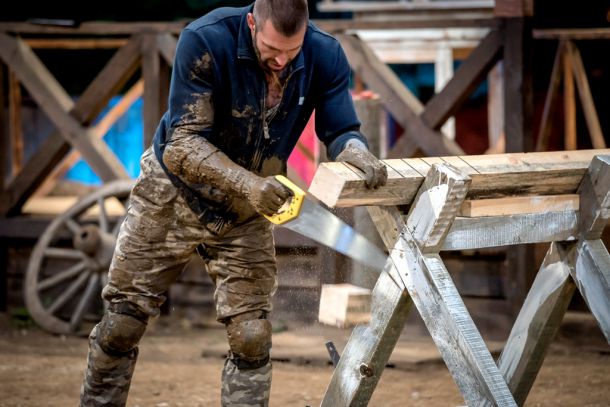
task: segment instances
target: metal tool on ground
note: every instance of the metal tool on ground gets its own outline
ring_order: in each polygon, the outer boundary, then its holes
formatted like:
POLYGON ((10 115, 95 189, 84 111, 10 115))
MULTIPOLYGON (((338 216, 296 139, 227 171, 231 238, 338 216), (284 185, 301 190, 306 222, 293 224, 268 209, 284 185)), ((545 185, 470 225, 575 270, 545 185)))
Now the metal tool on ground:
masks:
POLYGON ((336 367, 339 361, 340 357, 340 355, 337 350, 333 342, 329 341, 325 343, 325 344, 331 360, 334 366, 336 367))
POLYGON ((278 174, 275 178, 291 191, 292 196, 280 209, 276 215, 266 216, 271 222, 292 230, 315 241, 331 248, 363 264, 371 267, 378 271, 382 271, 385 265, 388 256, 380 249, 331 212, 306 197, 306 193, 300 188, 285 177, 278 174))

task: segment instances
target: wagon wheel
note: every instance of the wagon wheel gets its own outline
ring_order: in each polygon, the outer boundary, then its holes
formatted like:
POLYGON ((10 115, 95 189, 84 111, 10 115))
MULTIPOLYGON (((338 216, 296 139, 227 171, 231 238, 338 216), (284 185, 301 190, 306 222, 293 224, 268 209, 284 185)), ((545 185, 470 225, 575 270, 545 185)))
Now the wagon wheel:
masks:
POLYGON ((99 321, 103 308, 100 295, 111 260, 120 224, 126 213, 127 199, 133 185, 133 180, 120 180, 107 183, 98 190, 86 196, 52 221, 36 243, 30 258, 25 279, 25 301, 29 312, 36 323, 45 330, 58 334, 86 334, 93 323, 99 321))

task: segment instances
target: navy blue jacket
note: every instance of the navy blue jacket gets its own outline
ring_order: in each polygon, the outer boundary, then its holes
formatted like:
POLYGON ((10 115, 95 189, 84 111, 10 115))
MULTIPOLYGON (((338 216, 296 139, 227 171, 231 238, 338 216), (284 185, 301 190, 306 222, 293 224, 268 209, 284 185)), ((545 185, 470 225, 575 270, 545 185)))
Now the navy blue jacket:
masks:
MULTIPOLYGON (((269 138, 264 137, 263 120, 267 83, 254 51, 251 34, 246 19, 247 13, 252 11, 252 6, 241 8, 219 8, 189 24, 180 35, 173 67, 168 110, 161 120, 154 138, 154 148, 159 162, 163 165, 162 155, 166 144, 177 127, 187 125, 197 129, 198 133, 222 151, 237 164, 262 176, 274 175, 286 172, 286 162, 314 109, 316 113, 315 127, 318 138, 326 145, 330 160, 334 159, 342 150, 348 139, 355 138, 367 143, 359 131, 360 123, 357 118, 349 90, 350 67, 338 41, 309 22, 302 49, 289 66, 289 74, 278 110, 269 124, 269 138), (212 93, 213 119, 200 117, 187 106, 203 93, 212 93), (276 168, 279 161, 281 168, 276 168)), ((234 217, 203 198, 173 175, 164 167, 171 179, 188 195, 190 205, 207 223, 217 216, 230 218, 234 217)))

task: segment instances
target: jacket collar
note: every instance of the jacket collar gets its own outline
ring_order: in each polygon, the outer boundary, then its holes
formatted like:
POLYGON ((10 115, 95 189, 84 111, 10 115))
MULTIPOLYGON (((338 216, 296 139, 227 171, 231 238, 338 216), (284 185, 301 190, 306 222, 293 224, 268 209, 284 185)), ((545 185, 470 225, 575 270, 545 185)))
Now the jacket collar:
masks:
MULTIPOLYGON (((258 63, 252 40, 250 29, 247 23, 247 14, 253 12, 253 5, 246 8, 242 16, 239 30, 237 48, 237 58, 240 59, 252 60, 258 63)), ((304 65, 303 49, 306 45, 308 36, 309 26, 308 27, 304 41, 303 47, 291 63, 291 67, 293 71, 302 68, 304 65)))

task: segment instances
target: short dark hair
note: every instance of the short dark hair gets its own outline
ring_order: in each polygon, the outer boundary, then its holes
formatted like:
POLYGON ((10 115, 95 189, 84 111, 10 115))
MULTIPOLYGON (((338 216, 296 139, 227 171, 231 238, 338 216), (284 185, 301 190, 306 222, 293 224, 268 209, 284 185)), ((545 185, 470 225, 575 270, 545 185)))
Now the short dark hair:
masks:
POLYGON ((262 26, 266 21, 270 19, 273 26, 278 32, 286 36, 291 36, 297 33, 307 23, 309 15, 308 12, 307 0, 256 0, 254 6, 254 17, 257 25, 262 26))

